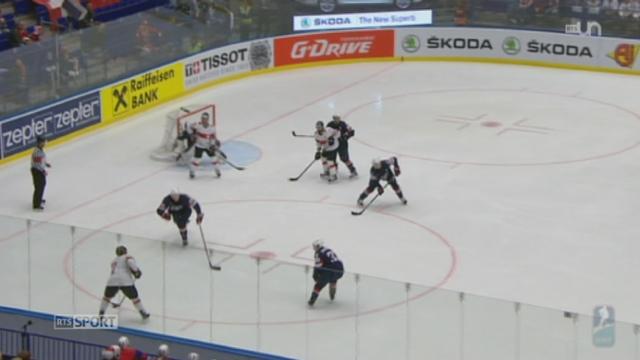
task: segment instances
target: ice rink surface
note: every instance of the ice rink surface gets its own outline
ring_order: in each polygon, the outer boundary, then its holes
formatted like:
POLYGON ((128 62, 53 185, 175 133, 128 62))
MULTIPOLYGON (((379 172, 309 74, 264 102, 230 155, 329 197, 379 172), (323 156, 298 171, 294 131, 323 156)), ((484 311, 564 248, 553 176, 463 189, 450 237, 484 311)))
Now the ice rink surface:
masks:
MULTIPOLYGON (((0 214, 168 242, 170 261, 193 263, 202 268, 196 276, 188 271, 170 271, 176 289, 166 288, 178 313, 181 306, 209 308, 209 303, 198 303, 200 282, 208 277, 196 227, 192 223, 190 249, 180 249, 176 227, 161 220, 154 212, 162 198, 175 186, 204 205, 206 238, 214 250, 239 254, 272 253, 275 260, 293 264, 312 264, 311 241, 320 238, 342 258, 349 272, 552 308, 591 314, 596 304, 614 305, 618 320, 640 323, 639 288, 634 284, 640 269, 638 221, 640 174, 640 84, 637 77, 531 67, 462 63, 409 63, 391 62, 321 67, 266 74, 222 85, 178 100, 91 135, 47 150, 51 169, 45 194, 48 206, 43 213, 32 213, 30 201, 32 190, 28 157, 1 168, 2 198, 0 214), (179 106, 216 103, 219 138, 240 150, 229 151, 230 159, 248 168, 242 172, 225 167, 219 180, 205 170, 189 181, 186 168, 149 159, 150 152, 159 145, 164 131, 166 114, 179 106), (312 159, 315 149, 312 139, 292 138, 291 131, 311 134, 316 120, 328 121, 333 114, 341 114, 356 131, 349 150, 361 177, 350 181, 346 167, 340 163, 338 183, 328 184, 321 180, 319 163, 297 182, 290 182, 312 159), (351 216, 359 193, 366 187, 371 158, 397 155, 403 172, 397 179, 410 203, 404 207, 389 188, 362 217, 351 216), (246 156, 244 148, 258 148, 257 160, 246 156)), ((64 289, 78 287, 77 308, 94 313, 107 276, 114 242, 100 248, 95 238, 75 251, 76 259, 89 258, 86 271, 77 270, 73 284, 68 277, 67 240, 58 242, 50 232, 36 247, 57 266, 50 266, 40 281, 64 289)), ((0 266, 22 267, 20 255, 24 239, 7 227, 0 241, 0 266)), ((147 252, 142 245, 131 249, 147 277, 159 272, 157 247, 147 252)), ((55 312, 68 311, 69 298, 52 296, 33 302, 33 309, 55 312)), ((160 313, 160 293, 140 279, 142 296, 152 314, 160 313)), ((270 314, 304 312, 307 289, 302 289, 298 298, 288 300, 270 314)), ((208 338, 210 328, 177 324, 175 335, 208 338)), ((7 297, 9 306, 24 305, 25 294, 19 290, 7 297)), ((223 322, 243 321, 231 308, 223 322)), ((324 305, 322 316, 347 309, 343 308, 324 305)), ((249 259, 240 256, 227 261, 226 266, 249 259)), ((223 282, 225 271, 214 275, 223 282)), ((289 287, 285 280, 273 286, 289 287)))

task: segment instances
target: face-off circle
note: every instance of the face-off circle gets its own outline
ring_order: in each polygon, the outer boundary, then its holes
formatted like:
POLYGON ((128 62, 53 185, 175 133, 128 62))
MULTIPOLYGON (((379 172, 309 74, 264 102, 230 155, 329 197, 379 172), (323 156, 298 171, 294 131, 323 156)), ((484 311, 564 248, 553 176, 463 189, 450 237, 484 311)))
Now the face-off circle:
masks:
POLYGON ((633 111, 612 103, 580 96, 519 89, 443 89, 400 94, 361 104, 344 113, 350 123, 358 129, 358 136, 354 140, 366 146, 382 151, 416 159, 457 164, 496 166, 525 166, 563 164, 599 159, 616 155, 634 148, 640 145, 640 115, 633 111))

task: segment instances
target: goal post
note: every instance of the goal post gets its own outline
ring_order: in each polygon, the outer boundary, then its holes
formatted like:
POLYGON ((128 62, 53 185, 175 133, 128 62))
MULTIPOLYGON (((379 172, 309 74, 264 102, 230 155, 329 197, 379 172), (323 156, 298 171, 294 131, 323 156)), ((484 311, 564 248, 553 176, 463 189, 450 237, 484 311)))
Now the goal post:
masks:
POLYGON ((211 122, 214 127, 216 126, 216 109, 214 104, 203 105, 187 105, 171 111, 167 113, 163 137, 159 146, 151 152, 151 158, 160 161, 176 161, 179 155, 183 153, 186 149, 186 141, 176 139, 182 132, 193 124, 200 121, 202 114, 207 113, 211 122))

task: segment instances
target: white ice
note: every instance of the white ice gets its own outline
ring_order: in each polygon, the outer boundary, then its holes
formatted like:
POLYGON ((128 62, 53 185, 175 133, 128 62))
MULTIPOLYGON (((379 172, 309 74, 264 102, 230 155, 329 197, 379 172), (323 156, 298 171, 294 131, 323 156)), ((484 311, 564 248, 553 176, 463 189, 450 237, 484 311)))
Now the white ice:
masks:
MULTIPOLYGON (((635 281, 640 268, 638 215, 640 174, 640 84, 637 77, 519 66, 458 63, 409 63, 393 62, 331 66, 266 74, 226 84, 175 101, 85 137, 46 150, 52 166, 45 194, 47 206, 43 213, 32 213, 28 157, 1 168, 2 194, 0 214, 15 218, 2 220, 0 243, 1 304, 52 312, 96 312, 118 232, 145 273, 138 283, 143 300, 153 316, 143 325, 128 305, 122 313, 122 324, 302 358, 400 358, 457 358, 462 352, 472 359, 513 359, 513 337, 511 312, 513 305, 499 300, 515 301, 545 308, 592 314, 595 305, 612 304, 618 321, 640 323, 640 291, 635 281), (186 168, 150 160, 149 155, 162 139, 166 113, 181 106, 215 102, 221 140, 248 143, 261 149, 261 157, 241 172, 225 167, 219 180, 205 170, 189 181, 186 168), (322 182, 318 164, 297 182, 286 181, 307 166, 315 150, 311 139, 293 138, 290 132, 311 133, 317 120, 326 120, 339 113, 357 130, 349 148, 361 177, 349 181, 346 167, 340 163, 340 180, 333 185, 322 182), (181 249, 176 228, 153 213, 162 198, 175 185, 204 205, 204 233, 224 271, 212 273, 208 270, 195 223, 190 225, 190 247, 181 249), (329 303, 325 290, 315 310, 305 307, 312 281, 301 265, 312 265, 311 241, 320 238, 342 258, 349 273, 340 283, 336 303, 329 303), (404 207, 389 188, 362 217, 351 216, 358 194, 366 187, 371 158, 397 155, 403 172, 397 179, 410 203, 404 207), (467 326, 461 330, 458 292, 488 297, 468 300, 465 311, 467 326), (24 218, 56 224, 33 227, 27 243, 24 218), (251 254, 270 252, 274 259, 262 261, 258 270, 251 254), (456 344, 462 331, 469 344, 459 349, 456 344), (390 306, 417 294, 423 294, 401 306, 390 306), (382 328, 397 329, 398 335, 389 337, 382 328), (482 332, 497 334, 488 345, 482 332), (67 224, 79 227, 72 240, 67 224), (363 275, 357 288, 352 272, 363 275), (70 241, 78 242, 70 260, 70 241), (404 283, 417 284, 407 294, 404 283), (96 228, 110 233, 91 234, 96 228), (376 308, 375 314, 357 315, 376 308), (484 340, 474 345, 474 336, 484 340)), ((522 358, 566 358, 568 344, 562 340, 556 345, 524 347, 522 358)), ((534 323, 557 313, 533 307, 528 314, 534 323)), ((590 324, 584 324, 585 345, 590 341, 590 324)), ((597 354, 593 358, 616 359, 624 356, 597 354)), ((619 330, 619 343, 627 335, 619 330)))

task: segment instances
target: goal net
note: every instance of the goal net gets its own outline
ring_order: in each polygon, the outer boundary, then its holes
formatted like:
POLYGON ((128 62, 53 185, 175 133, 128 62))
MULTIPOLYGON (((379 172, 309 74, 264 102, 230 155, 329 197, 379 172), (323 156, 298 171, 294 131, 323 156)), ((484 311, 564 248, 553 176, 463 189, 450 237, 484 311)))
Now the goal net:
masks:
MULTIPOLYGON (((151 159, 162 161, 177 161, 180 155, 184 153, 187 149, 187 141, 178 139, 178 137, 186 129, 195 123, 199 122, 203 113, 208 113, 213 126, 216 127, 216 118, 215 105, 211 104, 207 105, 191 105, 182 107, 167 114, 164 134, 160 145, 151 152, 151 159)), ((190 156, 180 156, 180 158, 184 157, 186 161, 190 156)))

